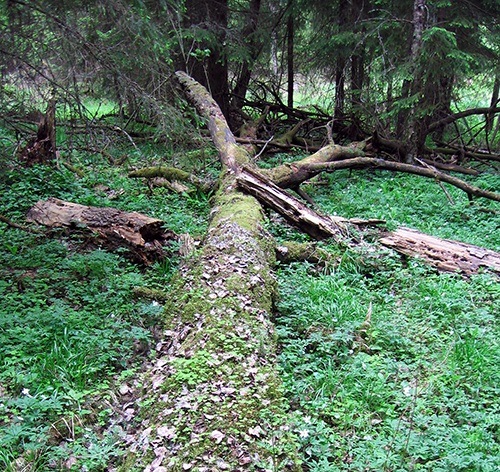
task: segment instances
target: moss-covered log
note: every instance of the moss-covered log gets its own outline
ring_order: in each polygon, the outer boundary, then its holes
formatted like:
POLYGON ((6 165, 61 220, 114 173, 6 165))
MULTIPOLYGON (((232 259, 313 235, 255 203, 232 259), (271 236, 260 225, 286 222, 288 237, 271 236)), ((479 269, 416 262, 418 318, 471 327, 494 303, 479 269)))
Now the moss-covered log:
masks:
POLYGON ((271 270, 275 257, 275 243, 265 229, 262 209, 257 200, 239 190, 234 178, 239 164, 250 163, 249 154, 237 145, 219 109, 206 90, 183 73, 178 73, 179 80, 201 114, 209 120, 209 127, 223 167, 208 230, 203 246, 186 261, 172 283, 170 300, 165 308, 165 335, 157 346, 157 360, 146 378, 141 411, 143 426, 133 441, 124 471, 141 466, 145 471, 164 470, 292 470, 297 468, 294 439, 287 428, 286 407, 275 365, 275 343, 272 324, 269 320, 277 293, 275 280, 271 270))
POLYGON ((201 179, 194 175, 183 170, 171 167, 161 166, 155 166, 140 169, 133 171, 128 174, 128 178, 142 178, 151 179, 161 177, 166 179, 171 182, 183 182, 190 183, 202 192, 206 193, 213 189, 214 185, 214 182, 201 179))
POLYGON ((358 146, 327 145, 315 153, 301 160, 284 164, 268 170, 263 171, 267 176, 271 180, 277 185, 282 188, 292 188, 296 187, 306 180, 318 174, 314 167, 316 165, 353 158, 364 155, 363 149, 364 143, 359 143, 358 146))

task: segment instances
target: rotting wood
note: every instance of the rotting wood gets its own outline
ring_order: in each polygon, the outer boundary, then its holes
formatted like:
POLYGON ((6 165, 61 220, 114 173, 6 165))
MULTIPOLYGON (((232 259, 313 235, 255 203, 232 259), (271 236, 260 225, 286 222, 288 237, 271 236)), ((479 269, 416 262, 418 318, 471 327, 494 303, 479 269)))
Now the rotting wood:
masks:
POLYGON ((56 119, 55 117, 56 105, 55 99, 49 100, 45 114, 41 115, 36 137, 32 138, 25 147, 19 150, 19 158, 24 165, 29 166, 36 164, 44 164, 56 162, 56 119))
POLYGON ((332 238, 338 241, 342 236, 342 230, 341 226, 328 217, 321 214, 311 209, 295 197, 282 190, 267 178, 259 172, 245 165, 237 176, 237 183, 248 193, 255 196, 261 203, 279 213, 288 221, 307 234, 316 239, 332 238))
POLYGON ((169 241, 176 241, 179 237, 172 231, 163 229, 164 223, 161 219, 154 218, 135 212, 126 212, 113 208, 96 208, 64 201, 50 197, 47 201, 40 200, 31 208, 27 215, 27 221, 54 228, 58 227, 65 228, 69 231, 79 231, 85 233, 92 244, 99 247, 103 246, 111 250, 124 247, 130 250, 129 256, 135 261, 145 264, 164 258, 169 252, 168 247, 169 241))
POLYGON ((456 241, 440 238, 423 233, 413 229, 403 227, 391 232, 378 240, 381 244, 409 256, 422 258, 426 264, 433 266, 442 271, 453 272, 459 272, 467 276, 478 273, 482 269, 489 269, 500 275, 500 253, 480 247, 456 241))

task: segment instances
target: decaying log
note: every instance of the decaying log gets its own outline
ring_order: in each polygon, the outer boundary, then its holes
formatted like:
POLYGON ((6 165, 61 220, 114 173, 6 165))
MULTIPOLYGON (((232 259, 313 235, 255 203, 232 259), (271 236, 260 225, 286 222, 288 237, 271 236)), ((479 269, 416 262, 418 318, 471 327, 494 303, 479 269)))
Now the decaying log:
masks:
POLYGON ((31 208, 27 215, 27 221, 54 228, 59 227, 65 228, 70 231, 82 231, 86 234, 93 245, 103 246, 111 250, 124 247, 130 250, 129 256, 136 262, 149 264, 155 260, 164 258, 169 252, 167 248, 169 241, 175 241, 179 238, 173 231, 163 229, 164 221, 135 212, 126 212, 113 208, 96 208, 64 201, 54 198, 50 198, 46 201, 40 200, 31 208))
POLYGON ((276 247, 276 254, 277 260, 285 264, 293 262, 307 262, 315 264, 320 263, 327 263, 336 257, 330 252, 318 247, 316 243, 299 243, 290 241, 281 244, 276 247))
POLYGON ((286 422, 285 403, 276 366, 276 343, 270 318, 277 287, 271 271, 275 256, 274 240, 265 229, 264 213, 257 200, 239 189, 234 178, 240 165, 251 163, 249 153, 237 144, 219 107, 204 87, 182 72, 176 72, 177 76, 188 97, 208 123, 209 131, 216 146, 222 167, 208 229, 202 245, 185 260, 172 280, 168 303, 164 311, 165 334, 157 344, 157 361, 144 379, 144 396, 137 400, 137 407, 149 434, 139 432, 131 442, 125 470, 228 470, 235 471, 260 470, 260 463, 277 470, 298 470, 293 445, 287 435, 277 434, 286 422), (278 457, 274 452, 275 443, 277 449, 286 453, 278 457), (265 446, 272 443, 273 450, 265 446))
POLYGON ((261 203, 279 213, 288 221, 310 236, 316 239, 323 239, 331 237, 338 241, 342 236, 342 228, 330 218, 322 215, 311 209, 295 197, 282 190, 267 178, 260 172, 245 165, 238 174, 237 179, 238 185, 250 194, 255 196, 261 203))
POLYGON ((482 269, 489 269, 500 275, 500 253, 476 246, 456 241, 438 238, 409 228, 400 228, 379 239, 380 243, 401 253, 409 256, 422 258, 425 263, 443 271, 452 272, 459 272, 467 276, 478 273, 482 269))

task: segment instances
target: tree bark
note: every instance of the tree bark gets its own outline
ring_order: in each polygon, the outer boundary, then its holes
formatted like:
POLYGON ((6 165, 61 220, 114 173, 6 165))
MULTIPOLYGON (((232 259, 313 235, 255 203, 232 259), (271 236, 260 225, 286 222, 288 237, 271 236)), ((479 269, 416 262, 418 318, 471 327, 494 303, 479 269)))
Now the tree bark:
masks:
MULTIPOLYGON (((422 40, 425 22, 426 0, 414 0, 413 25, 413 37, 410 52, 410 56, 411 72, 413 76, 411 84, 411 95, 419 97, 421 95, 423 86, 421 73, 418 62, 422 46, 422 40)), ((413 164, 415 159, 419 154, 423 145, 421 124, 417 121, 415 106, 410 108, 407 123, 406 140, 408 149, 405 160, 407 164, 413 164)))
POLYGON ((56 103, 54 99, 49 100, 45 114, 41 116, 37 132, 37 136, 30 141, 24 148, 19 151, 19 158, 25 165, 30 166, 37 164, 41 164, 54 163, 56 159, 56 103))
POLYGON ((322 215, 311 209, 296 198, 283 191, 260 172, 250 167, 245 166, 238 174, 237 179, 238 184, 248 193, 254 196, 264 205, 272 209, 285 217, 287 221, 315 239, 333 238, 339 242, 342 235, 342 228, 329 217, 322 215))
POLYGON ((233 98, 232 105, 240 110, 243 105, 253 69, 254 64, 262 49, 262 41, 257 38, 256 33, 259 20, 261 5, 261 0, 251 0, 249 4, 248 20, 247 25, 243 31, 243 40, 246 41, 248 48, 248 59, 244 60, 235 86, 232 91, 233 98))
POLYGON ((287 105, 289 108, 293 108, 294 98, 294 25, 293 8, 290 8, 290 10, 287 22, 287 76, 288 80, 287 97, 287 105))
POLYGON ((215 1, 209 0, 185 0, 186 13, 185 26, 193 29, 193 34, 195 38, 199 35, 197 29, 205 30, 205 37, 198 42, 200 49, 208 48, 210 52, 209 56, 204 58, 196 58, 188 67, 186 63, 186 69, 199 83, 208 88, 224 114, 229 112, 229 95, 228 68, 224 48, 225 40, 228 24, 228 5, 227 0, 219 0, 215 1), (207 42, 207 34, 214 35, 207 42))
POLYGON ((202 248, 183 264, 172 284, 171 297, 165 312, 165 325, 169 330, 157 347, 159 359, 151 372, 144 391, 153 406, 142 408, 142 417, 147 421, 147 429, 137 436, 128 459, 128 464, 150 471, 157 467, 170 465, 169 470, 179 471, 204 466, 217 470, 241 471, 263 467, 282 470, 297 470, 293 441, 290 436, 279 429, 286 421, 280 381, 275 366, 275 344, 272 324, 269 320, 277 293, 275 280, 271 271, 275 255, 273 238, 265 231, 262 208, 254 198, 240 191, 236 183, 236 173, 242 164, 251 164, 248 153, 237 145, 219 108, 204 88, 183 73, 177 73, 179 80, 201 115, 208 119, 208 127, 219 154, 222 170, 208 231, 202 248), (270 441, 274 448, 264 447, 270 441))

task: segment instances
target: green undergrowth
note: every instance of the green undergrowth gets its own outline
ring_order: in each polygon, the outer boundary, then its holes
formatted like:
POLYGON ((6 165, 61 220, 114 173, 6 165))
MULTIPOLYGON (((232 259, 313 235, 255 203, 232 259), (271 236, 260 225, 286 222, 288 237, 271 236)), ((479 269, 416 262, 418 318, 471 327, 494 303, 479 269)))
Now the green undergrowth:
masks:
MULTIPOLYGON (((449 470, 487 471, 500 469, 500 366, 499 281, 486 272, 467 280, 458 275, 439 273, 413 259, 406 260, 388 250, 370 246, 362 251, 344 250, 338 267, 321 269, 305 263, 279 267, 280 300, 276 322, 281 349, 279 358, 288 399, 300 430, 301 451, 306 470, 321 472, 352 470, 377 471, 449 470)), ((440 188, 430 181, 411 176, 393 176, 380 172, 345 173, 334 173, 330 187, 310 187, 309 191, 327 210, 349 217, 375 217, 387 219, 390 229, 403 224, 429 233, 498 249, 498 215, 480 209, 498 210, 498 204, 479 199, 471 206, 458 191, 449 191, 457 204, 452 207, 440 188)), ((479 178, 478 186, 497 188, 498 177, 485 175, 479 178)))
MULTIPOLYGON (((162 307, 155 301, 133 298, 133 287, 146 286, 168 291, 168 281, 179 263, 178 255, 154 264, 148 269, 131 264, 126 252, 110 253, 98 247, 87 246, 88 236, 81 234, 68 235, 61 229, 43 234, 31 233, 0 223, 0 469, 8 471, 28 470, 32 471, 65 470, 99 471, 119 465, 122 455, 123 429, 117 420, 120 406, 117 402, 117 390, 126 379, 134 379, 145 359, 145 354, 154 343, 162 307)), ((25 224, 26 213, 37 200, 52 197, 92 206, 111 206, 127 211, 137 211, 165 220, 167 228, 179 233, 189 232, 195 236, 205 231, 209 198, 195 194, 173 195, 162 189, 150 189, 143 182, 126 178, 128 168, 82 166, 86 175, 81 179, 69 171, 43 166, 7 169, 0 180, 0 214, 18 223, 25 224)))

